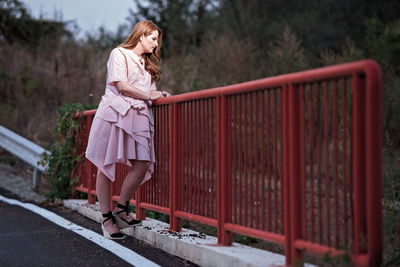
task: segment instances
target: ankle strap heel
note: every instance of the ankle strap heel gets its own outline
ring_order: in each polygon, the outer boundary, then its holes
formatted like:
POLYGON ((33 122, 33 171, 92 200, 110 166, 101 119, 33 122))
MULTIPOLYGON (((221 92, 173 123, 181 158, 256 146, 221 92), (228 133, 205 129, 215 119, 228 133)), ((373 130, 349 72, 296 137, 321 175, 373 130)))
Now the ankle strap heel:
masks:
POLYGON ((117 214, 125 213, 128 217, 131 212, 130 206, 129 205, 129 201, 126 201, 126 205, 121 204, 117 202, 117 208, 121 209, 122 210, 118 211, 115 213, 117 216, 116 217, 118 226, 122 229, 134 226, 138 226, 142 224, 142 222, 143 221, 134 219, 130 221, 129 221, 124 218, 122 218, 117 214))
POLYGON ((106 222, 111 219, 114 226, 115 224, 116 226, 116 219, 114 215, 110 210, 108 213, 106 213, 102 214, 102 217, 106 219, 104 219, 102 224, 103 236, 108 239, 124 239, 125 237, 125 235, 120 232, 115 233, 111 234, 105 229, 104 224, 106 222))
POLYGON ((103 220, 103 224, 107 221, 111 219, 114 225, 116 224, 116 220, 115 217, 111 211, 110 211, 107 213, 102 214, 102 217, 106 219, 103 220))

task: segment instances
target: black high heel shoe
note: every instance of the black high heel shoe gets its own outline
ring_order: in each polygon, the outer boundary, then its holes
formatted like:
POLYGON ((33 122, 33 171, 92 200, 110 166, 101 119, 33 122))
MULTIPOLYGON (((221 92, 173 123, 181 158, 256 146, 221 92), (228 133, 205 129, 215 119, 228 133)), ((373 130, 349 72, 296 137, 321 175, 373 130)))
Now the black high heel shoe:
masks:
POLYGON ((117 208, 118 208, 122 209, 114 214, 116 214, 116 218, 117 224, 120 229, 129 228, 129 227, 138 226, 142 225, 142 222, 143 221, 134 219, 130 221, 125 220, 125 219, 118 216, 118 214, 125 212, 128 217, 131 211, 129 205, 129 201, 127 201, 125 206, 119 203, 117 203, 117 208))
POLYGON ((125 235, 120 232, 111 234, 105 229, 104 224, 107 221, 111 219, 114 225, 116 225, 116 220, 114 215, 110 210, 108 213, 102 214, 103 218, 107 218, 105 219, 104 219, 102 224, 103 236, 108 239, 124 239, 125 237, 125 235))

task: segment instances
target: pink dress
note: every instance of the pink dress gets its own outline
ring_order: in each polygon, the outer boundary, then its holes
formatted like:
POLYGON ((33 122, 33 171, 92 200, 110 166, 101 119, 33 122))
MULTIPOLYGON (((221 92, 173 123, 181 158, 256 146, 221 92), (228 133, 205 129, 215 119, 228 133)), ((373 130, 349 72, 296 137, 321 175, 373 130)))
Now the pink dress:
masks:
POLYGON ((102 97, 101 101, 95 115, 91 128, 85 157, 89 160, 113 182, 115 179, 116 162, 131 166, 129 159, 132 159, 151 162, 149 168, 145 176, 144 182, 151 178, 154 168, 155 157, 154 150, 154 124, 152 112, 149 107, 151 101, 138 100, 120 93, 115 86, 116 81, 124 81, 133 85, 137 88, 145 92, 156 89, 155 83, 151 83, 151 76, 140 62, 138 57, 133 51, 119 47, 112 50, 107 65, 107 79, 105 93, 102 97))

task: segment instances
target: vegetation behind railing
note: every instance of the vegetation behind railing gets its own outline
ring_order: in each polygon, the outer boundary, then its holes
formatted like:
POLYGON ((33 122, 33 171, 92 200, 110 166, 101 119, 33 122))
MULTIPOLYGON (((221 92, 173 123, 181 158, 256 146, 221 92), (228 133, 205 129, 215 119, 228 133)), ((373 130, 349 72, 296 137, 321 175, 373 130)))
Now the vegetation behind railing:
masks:
POLYGON ((48 169, 44 172, 45 189, 44 194, 49 201, 53 201, 57 199, 64 199, 71 196, 72 186, 77 182, 78 178, 71 176, 76 165, 82 158, 85 155, 78 155, 76 148, 76 137, 79 126, 79 119, 73 117, 74 114, 89 109, 96 107, 92 105, 74 104, 68 104, 59 109, 59 119, 54 133, 56 142, 50 147, 51 155, 43 154, 44 163, 48 163, 48 169))

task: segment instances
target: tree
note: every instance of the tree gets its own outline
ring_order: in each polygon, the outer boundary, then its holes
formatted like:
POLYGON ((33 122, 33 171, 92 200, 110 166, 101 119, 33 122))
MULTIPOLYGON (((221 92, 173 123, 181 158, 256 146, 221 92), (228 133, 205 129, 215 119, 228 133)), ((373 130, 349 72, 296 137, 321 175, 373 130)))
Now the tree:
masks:
POLYGON ((151 20, 157 24, 164 31, 163 48, 163 54, 167 56, 178 53, 182 50, 193 47, 197 47, 201 45, 204 36, 214 22, 215 14, 216 1, 210 0, 198 0, 194 1, 178 0, 151 0, 144 3, 138 0, 134 0, 137 12, 130 10, 131 17, 129 18, 133 26, 139 21, 144 19, 151 20))
POLYGON ((0 38, 4 41, 11 44, 17 42, 30 47, 37 47, 43 43, 49 42, 53 45, 61 41, 62 37, 71 37, 72 35, 66 28, 66 22, 62 22, 46 20, 37 20, 31 17, 22 3, 18 0, 0 0, 0 38))

